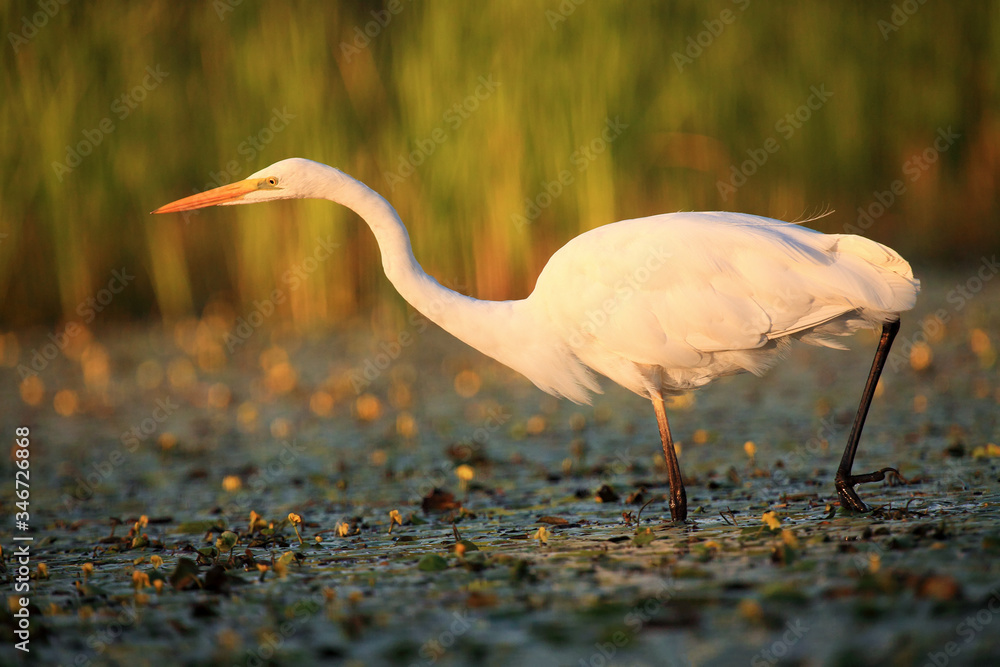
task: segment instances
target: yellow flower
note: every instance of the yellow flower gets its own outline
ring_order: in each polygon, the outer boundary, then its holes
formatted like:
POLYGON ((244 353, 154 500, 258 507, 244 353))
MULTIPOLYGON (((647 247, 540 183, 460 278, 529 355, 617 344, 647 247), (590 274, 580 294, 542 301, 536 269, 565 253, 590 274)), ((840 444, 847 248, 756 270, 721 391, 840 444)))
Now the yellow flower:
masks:
POLYGON ((396 524, 403 526, 401 516, 398 510, 394 509, 389 512, 390 521, 390 525, 389 532, 391 534, 393 526, 396 524))
POLYGON ((286 552, 274 562, 274 570, 280 578, 284 578, 287 576, 289 564, 293 561, 295 555, 291 552, 286 552))
POLYGON ((250 525, 249 529, 251 533, 255 532, 268 526, 267 521, 260 515, 251 509, 250 516, 250 525))
POLYGON ((137 592, 146 587, 150 586, 150 580, 148 574, 135 569, 132 574, 133 587, 137 592))
POLYGON ((975 447, 972 453, 973 458, 993 458, 1000 457, 1000 446, 994 443, 988 443, 987 445, 975 447))
POLYGON ((456 467, 454 472, 460 481, 460 487, 463 492, 467 491, 469 483, 474 477, 475 475, 474 469, 470 466, 466 464, 463 464, 456 467))
POLYGON ((289 521, 292 525, 297 538, 299 541, 300 545, 304 545, 304 541, 299 532, 298 527, 302 522, 302 520, 300 516, 294 513, 289 513, 288 518, 289 521))
POLYGON ((781 522, 777 517, 775 511, 769 511, 764 513, 762 517, 762 521, 768 525, 769 529, 773 530, 777 530, 781 528, 781 522))
POLYGON ((869 570, 872 574, 876 574, 880 570, 881 562, 880 555, 876 553, 870 553, 868 558, 869 562, 869 570))

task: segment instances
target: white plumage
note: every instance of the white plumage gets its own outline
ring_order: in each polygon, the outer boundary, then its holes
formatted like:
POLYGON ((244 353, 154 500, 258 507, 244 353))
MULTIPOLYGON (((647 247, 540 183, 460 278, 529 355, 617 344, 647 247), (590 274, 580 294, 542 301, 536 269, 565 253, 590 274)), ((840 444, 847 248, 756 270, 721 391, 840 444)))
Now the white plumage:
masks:
POLYGON ((589 402, 586 390, 594 390, 595 383, 585 380, 572 387, 564 378, 580 374, 566 369, 576 360, 638 394, 652 398, 651 386, 665 393, 699 388, 719 376, 746 371, 761 374, 778 360, 789 338, 831 347, 841 347, 828 337, 846 335, 862 327, 876 327, 913 307, 919 286, 907 262, 887 246, 856 236, 823 234, 801 226, 761 217, 731 213, 676 213, 614 223, 580 235, 555 253, 546 265, 526 302, 563 345, 563 367, 522 370, 540 387, 579 402, 589 402))
POLYGON ((387 277, 410 304, 453 335, 526 376, 542 390, 584 404, 600 389, 594 371, 653 401, 670 475, 672 516, 680 521, 686 518, 686 496, 663 405, 664 394, 697 388, 720 376, 747 371, 760 375, 778 360, 792 338, 827 347, 841 347, 829 337, 847 335, 862 327, 884 326, 882 338, 854 428, 836 479, 842 505, 861 511, 866 508, 854 492, 854 484, 882 479, 886 470, 859 476, 849 474, 877 377, 898 327, 899 313, 913 307, 919 287, 907 262, 890 248, 859 236, 823 234, 799 225, 738 213, 675 213, 613 223, 577 236, 551 257, 526 300, 497 302, 482 301, 450 291, 424 272, 414 257, 406 229, 390 203, 365 185, 330 166, 293 157, 267 167, 247 179, 168 204, 155 213, 293 198, 325 198, 351 208, 367 222, 377 239, 387 277))

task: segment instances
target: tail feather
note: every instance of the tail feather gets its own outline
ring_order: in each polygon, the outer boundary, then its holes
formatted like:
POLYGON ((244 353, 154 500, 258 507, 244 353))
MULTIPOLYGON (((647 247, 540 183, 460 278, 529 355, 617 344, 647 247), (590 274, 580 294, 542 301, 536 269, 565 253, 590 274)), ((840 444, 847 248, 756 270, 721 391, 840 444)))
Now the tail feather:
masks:
POLYGON ((891 297, 881 300, 877 308, 872 308, 874 319, 883 319, 882 314, 876 315, 876 311, 882 311, 886 314, 897 313, 913 309, 920 286, 920 281, 914 278, 910 264, 891 248, 866 238, 855 235, 837 235, 837 240, 833 249, 841 254, 856 257, 877 271, 886 287, 890 290, 891 297))

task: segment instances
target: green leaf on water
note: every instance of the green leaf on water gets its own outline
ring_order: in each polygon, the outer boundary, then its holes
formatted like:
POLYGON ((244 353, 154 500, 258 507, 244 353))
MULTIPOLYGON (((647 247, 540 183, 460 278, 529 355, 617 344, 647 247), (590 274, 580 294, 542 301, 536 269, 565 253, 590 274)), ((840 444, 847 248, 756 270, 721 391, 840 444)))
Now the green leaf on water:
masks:
POLYGON ((238 540, 238 535, 231 531, 224 531, 216 541, 215 547, 222 552, 230 552, 238 540))
POLYGON ((198 553, 199 553, 207 558, 213 559, 217 557, 220 551, 215 547, 211 546, 207 546, 198 549, 198 553))
POLYGON ((440 571, 448 568, 448 564, 445 558, 436 554, 427 554, 422 557, 418 563, 418 569, 422 571, 440 571))
POLYGON ((635 535, 632 541, 634 546, 639 547, 645 546, 655 540, 657 536, 653 533, 651 529, 646 528, 635 535))
POLYGON ((463 539, 458 543, 465 547, 466 552, 475 551, 480 551, 477 545, 471 541, 463 539))

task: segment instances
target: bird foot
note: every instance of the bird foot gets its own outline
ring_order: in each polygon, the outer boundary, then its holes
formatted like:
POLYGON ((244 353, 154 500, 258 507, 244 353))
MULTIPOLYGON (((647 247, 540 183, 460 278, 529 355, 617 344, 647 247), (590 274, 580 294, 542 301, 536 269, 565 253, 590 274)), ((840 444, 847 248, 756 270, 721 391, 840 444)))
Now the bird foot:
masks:
POLYGON ((858 484, 867 483, 886 480, 886 472, 890 474, 890 484, 898 480, 904 484, 908 483, 896 469, 889 467, 874 472, 858 475, 844 475, 838 471, 835 482, 841 506, 852 511, 860 513, 868 512, 869 508, 860 498, 853 488, 858 484))

